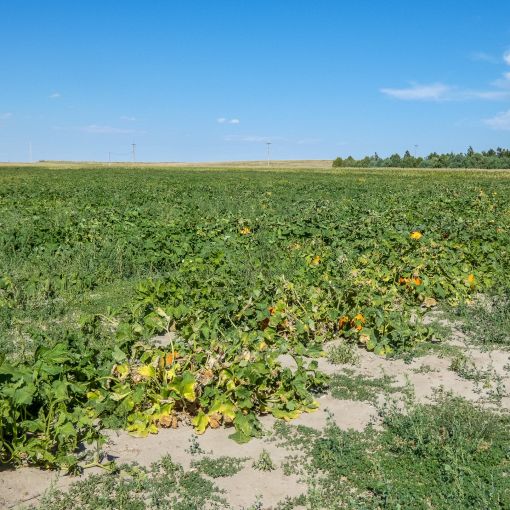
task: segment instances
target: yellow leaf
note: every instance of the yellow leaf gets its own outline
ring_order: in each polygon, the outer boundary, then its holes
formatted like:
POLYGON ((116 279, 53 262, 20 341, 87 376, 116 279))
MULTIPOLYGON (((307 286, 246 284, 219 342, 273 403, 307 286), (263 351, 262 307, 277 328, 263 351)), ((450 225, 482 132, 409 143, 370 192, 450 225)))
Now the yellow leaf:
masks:
POLYGON ((129 373, 129 364, 125 363, 121 365, 115 365, 112 372, 122 380, 126 378, 129 373))
POLYGON ((199 434, 203 434, 205 431, 209 423, 209 418, 201 409, 198 414, 193 418, 192 423, 195 428, 196 432, 199 434))
POLYGON ((137 369, 137 373, 142 377, 147 379, 155 377, 156 373, 155 368, 151 365, 142 365, 137 369))
POLYGON ((429 308, 433 307, 437 305, 437 301, 433 298, 432 297, 428 297, 424 299, 423 304, 425 307, 429 308))
POLYGON ((317 255, 313 257, 309 265, 316 266, 321 262, 321 257, 318 255, 317 255))

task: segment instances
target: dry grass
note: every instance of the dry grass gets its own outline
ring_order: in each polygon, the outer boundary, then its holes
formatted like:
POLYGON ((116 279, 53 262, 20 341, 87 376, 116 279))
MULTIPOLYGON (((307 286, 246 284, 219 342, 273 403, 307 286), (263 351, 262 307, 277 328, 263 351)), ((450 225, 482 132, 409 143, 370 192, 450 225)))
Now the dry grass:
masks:
MULTIPOLYGON (((139 162, 135 163, 127 162, 113 162, 109 165, 107 162, 85 161, 45 161, 30 163, 8 163, 0 162, 0 167, 30 167, 53 168, 118 167, 128 167, 128 166, 149 168, 152 167, 164 168, 169 167, 190 168, 268 168, 267 161, 261 160, 259 161, 237 161, 215 162, 139 162)), ((332 167, 332 160, 276 160, 270 162, 269 168, 303 169, 326 169, 332 167)))
POLYGON ((112 163, 92 161, 40 161, 32 163, 20 162, 0 162, 0 168, 28 168, 55 169, 83 169, 88 168, 92 169, 103 168, 138 168, 142 169, 149 168, 167 169, 176 168, 182 169, 193 168, 200 169, 233 170, 237 169, 265 171, 285 170, 290 171, 315 171, 321 173, 342 173, 354 171, 361 177, 365 173, 384 172, 392 172, 403 176, 436 173, 444 173, 459 174, 467 172, 471 174, 491 175, 506 179, 510 177, 510 170, 502 169, 486 169, 414 168, 332 168, 332 160, 275 160, 270 162, 270 167, 265 160, 249 161, 199 162, 112 162, 112 163))

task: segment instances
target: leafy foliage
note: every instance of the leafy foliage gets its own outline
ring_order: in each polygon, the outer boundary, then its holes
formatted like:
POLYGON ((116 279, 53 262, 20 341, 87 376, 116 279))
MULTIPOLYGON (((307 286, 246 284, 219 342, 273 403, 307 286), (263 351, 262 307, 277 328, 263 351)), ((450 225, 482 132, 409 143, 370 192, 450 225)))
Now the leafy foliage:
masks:
POLYGON ((101 373, 100 367, 96 365, 93 351, 79 352, 76 348, 70 349, 64 343, 59 343, 50 348, 41 346, 37 350, 32 364, 13 365, 4 361, 0 363, 0 462, 9 461, 17 463, 34 463, 49 467, 57 465, 71 470, 76 468, 77 458, 72 454, 78 447, 80 441, 92 442, 100 440, 99 432, 94 411, 87 406, 89 391, 94 388, 101 373))

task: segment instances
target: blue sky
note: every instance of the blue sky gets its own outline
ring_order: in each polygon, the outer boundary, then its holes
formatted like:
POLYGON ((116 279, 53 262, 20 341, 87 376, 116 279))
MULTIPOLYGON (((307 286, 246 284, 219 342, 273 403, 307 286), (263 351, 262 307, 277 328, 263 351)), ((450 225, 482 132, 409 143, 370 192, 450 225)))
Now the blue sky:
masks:
POLYGON ((495 146, 510 147, 510 2, 504 0, 379 1, 303 0, 225 0, 205 1, 121 0, 44 1, 4 0, 0 5, 0 161, 27 161, 31 142, 33 159, 106 160, 110 151, 114 160, 129 159, 130 144, 136 142, 139 161, 198 161, 262 159, 270 139, 273 159, 325 159, 340 156, 415 151, 422 155, 434 151, 463 151, 470 145, 480 150, 495 146))

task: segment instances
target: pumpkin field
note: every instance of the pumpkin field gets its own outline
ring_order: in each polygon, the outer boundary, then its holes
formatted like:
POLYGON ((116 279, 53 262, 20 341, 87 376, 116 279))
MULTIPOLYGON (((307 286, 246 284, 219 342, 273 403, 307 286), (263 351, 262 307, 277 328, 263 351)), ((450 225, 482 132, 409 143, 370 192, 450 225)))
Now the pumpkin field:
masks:
MULTIPOLYGON (((170 438, 184 429, 190 431, 193 444, 222 429, 237 447, 267 438, 266 421, 274 418, 273 442, 292 444, 304 455, 300 471, 288 461, 278 468, 306 481, 300 499, 287 498, 273 507, 254 502, 253 508, 507 508, 510 503, 509 362, 504 361, 496 383, 469 358, 470 350, 450 341, 453 327, 481 354, 496 349, 498 358, 507 357, 510 344, 510 173, 505 171, 366 169, 245 169, 136 167, 121 168, 0 168, 0 464, 15 472, 32 467, 76 474, 99 469, 94 487, 129 498, 138 490, 145 494, 139 506, 99 503, 93 508, 168 508, 147 502, 161 479, 184 479, 170 460, 144 471, 144 487, 110 486, 104 480, 120 469, 101 453, 110 430, 123 430, 142 443, 163 432, 170 438), (407 364, 431 355, 444 357, 456 383, 433 402, 412 401, 410 389, 385 374, 349 372, 359 358, 380 364, 407 364), (321 432, 292 424, 295 420, 324 411, 323 394, 351 402, 369 402, 382 419, 373 431, 343 431, 331 419, 321 432), (380 392, 409 401, 408 413, 380 409, 380 392), (483 403, 454 394, 460 380, 488 392, 483 403), (430 494, 426 495, 422 483, 429 476, 430 494)), ((43 508, 85 507, 92 498, 86 478, 81 486, 43 500, 43 508)), ((212 489, 199 501, 189 491, 167 496, 169 508, 228 508, 212 489)), ((234 461, 214 467, 203 459, 193 467, 209 484, 208 471, 242 468, 234 461)), ((261 470, 271 471, 270 452, 258 460, 261 470)), ((414 373, 422 376, 429 370, 422 363, 414 373)))

